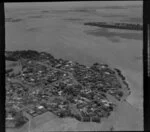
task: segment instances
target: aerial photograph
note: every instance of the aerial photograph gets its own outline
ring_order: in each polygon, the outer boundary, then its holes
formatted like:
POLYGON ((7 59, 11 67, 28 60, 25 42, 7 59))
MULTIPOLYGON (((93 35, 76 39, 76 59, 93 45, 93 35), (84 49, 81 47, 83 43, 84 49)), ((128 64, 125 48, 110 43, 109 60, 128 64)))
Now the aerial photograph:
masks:
POLYGON ((148 53, 147 56, 148 56, 147 59, 148 57, 147 63, 148 61, 147 65, 148 63, 147 67, 148 65, 148 77, 150 77, 150 24, 148 24, 148 31, 147 29, 148 34, 147 39, 148 37, 148 46, 147 50, 148 48, 147 53, 148 53))
POLYGON ((43 132, 66 131, 143 131, 143 59, 142 55, 143 49, 143 1, 89 1, 67 2, 40 2, 4 3, 5 11, 5 61, 6 65, 5 72, 5 82, 6 96, 5 109, 6 113, 5 118, 5 126, 6 132, 43 132))

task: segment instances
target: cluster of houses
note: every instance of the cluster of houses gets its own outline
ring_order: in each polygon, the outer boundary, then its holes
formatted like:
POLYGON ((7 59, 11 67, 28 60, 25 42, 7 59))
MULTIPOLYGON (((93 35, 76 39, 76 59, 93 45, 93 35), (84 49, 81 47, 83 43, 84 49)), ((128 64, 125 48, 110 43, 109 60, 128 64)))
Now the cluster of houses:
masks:
MULTIPOLYGON (((12 108, 17 111, 21 112, 26 117, 35 117, 39 115, 48 111, 51 112, 60 117, 73 117, 80 121, 85 121, 89 122, 91 121, 96 122, 100 122, 102 117, 108 117, 114 109, 115 105, 107 98, 106 93, 111 95, 117 99, 120 100, 123 95, 122 87, 116 76, 116 72, 107 66, 109 65, 95 63, 90 67, 83 65, 79 64, 79 63, 61 59, 57 59, 55 60, 52 56, 50 61, 46 54, 42 53, 42 65, 39 60, 28 59, 21 62, 23 66, 22 72, 15 77, 8 78, 6 75, 6 103, 8 106, 8 111, 12 108), (12 78, 18 79, 18 82, 12 82, 12 78)), ((8 118, 6 115, 6 120, 9 121, 9 117, 11 112, 9 112, 8 118)))

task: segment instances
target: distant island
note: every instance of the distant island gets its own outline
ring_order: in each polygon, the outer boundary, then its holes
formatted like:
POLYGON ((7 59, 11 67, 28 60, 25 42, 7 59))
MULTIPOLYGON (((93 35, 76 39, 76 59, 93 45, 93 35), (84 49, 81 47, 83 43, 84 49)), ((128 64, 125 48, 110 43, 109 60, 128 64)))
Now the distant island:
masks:
POLYGON ((143 26, 139 24, 135 24, 125 23, 114 23, 100 22, 87 22, 83 24, 85 25, 94 26, 108 28, 122 29, 133 30, 143 30, 143 26))
POLYGON ((95 63, 90 67, 69 60, 59 59, 54 58, 51 54, 44 52, 39 52, 31 50, 26 50, 22 51, 5 51, 6 61, 6 123, 6 127, 11 128, 20 127, 31 119, 46 112, 51 112, 61 118, 67 117, 71 117, 76 119, 82 122, 93 122, 100 123, 103 118, 108 118, 113 110, 117 107, 115 101, 121 102, 126 100, 130 93, 130 89, 126 80, 119 69, 115 68, 116 69, 111 68, 106 64, 99 63, 95 63))

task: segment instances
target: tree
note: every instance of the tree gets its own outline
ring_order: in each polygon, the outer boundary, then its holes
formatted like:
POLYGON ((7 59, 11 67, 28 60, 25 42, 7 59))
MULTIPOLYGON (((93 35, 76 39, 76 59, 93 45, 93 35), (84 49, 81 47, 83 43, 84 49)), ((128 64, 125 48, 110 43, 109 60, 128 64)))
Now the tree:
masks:
POLYGON ((17 115, 15 117, 16 122, 15 126, 18 127, 22 126, 25 122, 26 124, 26 119, 20 111, 18 114, 17 112, 17 115))

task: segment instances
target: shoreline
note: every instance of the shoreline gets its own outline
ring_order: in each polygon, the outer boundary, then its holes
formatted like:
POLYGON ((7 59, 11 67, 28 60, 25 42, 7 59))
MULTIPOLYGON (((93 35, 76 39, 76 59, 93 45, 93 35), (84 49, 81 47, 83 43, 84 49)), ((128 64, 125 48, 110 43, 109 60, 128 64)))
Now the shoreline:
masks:
MULTIPOLYGON (((123 69, 123 68, 117 66, 117 67, 112 66, 109 62, 109 64, 106 63, 110 69, 112 69, 116 71, 118 71, 116 72, 120 75, 118 76, 123 80, 124 86, 125 84, 127 88, 128 86, 128 90, 130 90, 130 94, 127 96, 126 100, 130 102, 129 103, 133 104, 129 101, 129 98, 134 98, 132 96, 132 92, 134 88, 131 87, 133 87, 131 83, 130 84, 130 79, 128 79, 129 77, 129 73, 128 75, 129 71, 127 69, 123 69), (126 73, 127 70, 128 73, 126 73)), ((100 62, 102 63, 98 62, 100 64, 105 64, 105 62, 100 62)), ((49 54, 51 55, 53 55, 47 52, 43 51, 44 52, 49 54)), ((59 58, 53 57, 56 59, 61 59, 59 58)), ((42 53, 42 51, 39 52, 38 50, 38 53, 42 53)), ((21 51, 23 50, 19 50, 17 51, 21 51)), ((29 50, 25 50, 23 51, 27 51, 29 50)), ((12 51, 10 52, 15 52, 13 51, 12 51)), ((92 66, 92 65, 93 64, 89 65, 92 66)), ((63 60, 65 60, 64 58, 63 60)), ((76 60, 75 62, 77 62, 76 60)))
MULTIPOLYGON (((133 72, 133 71, 126 69, 124 69, 120 67, 118 67, 121 71, 121 72, 124 76, 127 83, 130 89, 130 93, 131 92, 129 96, 127 96, 126 101, 132 106, 139 111, 141 111, 142 110, 143 112, 143 104, 142 106, 143 102, 143 98, 142 101, 142 105, 141 103, 139 107, 138 104, 139 106, 139 101, 138 103, 139 100, 136 96, 136 89, 134 88, 136 88, 133 83, 137 83, 135 82, 130 82, 133 80, 134 76, 138 76, 138 74, 141 74, 139 73, 141 72, 137 73, 134 72, 136 75, 132 75, 132 77, 128 75, 133 74, 133 72), (136 102, 137 100, 137 104, 136 102)), ((137 85, 139 84, 136 84, 139 89, 141 87, 137 85)), ((141 82, 142 84, 142 82, 138 80, 137 82, 141 82)), ((144 94, 142 93, 141 93, 142 95, 144 94)), ((138 88, 137 90, 139 90, 138 88)))
POLYGON ((114 23, 100 22, 87 22, 85 23, 84 24, 84 25, 93 26, 101 27, 106 28, 122 29, 129 30, 134 30, 139 31, 143 30, 143 29, 142 25, 138 24, 123 23, 114 23))
MULTIPOLYGON (((121 69, 123 68, 118 67, 120 68, 116 67, 118 68, 114 68, 110 65, 106 63, 100 63, 98 64, 103 64, 107 66, 105 67, 109 67, 107 68, 114 70, 118 73, 118 75, 122 82, 125 86, 125 88, 129 88, 125 90, 129 91, 128 90, 132 91, 130 85, 130 84, 125 74, 124 75, 125 71, 123 70, 121 69)), ((122 99, 119 101, 118 101, 121 105, 125 100, 125 102, 130 104, 132 106, 128 101, 127 101, 129 96, 131 95, 129 94, 130 95, 126 95, 122 101, 122 99)), ((47 52, 43 52, 46 53, 50 55, 55 58, 53 55, 47 52)), ((44 53, 42 52, 36 52, 40 54, 40 53, 44 53)), ((34 54, 32 57, 35 58, 34 54)), ((23 51, 27 51, 29 50, 25 50, 23 51)), ((79 63, 77 61, 74 62, 79 63)), ((118 104, 117 107, 118 109, 118 104)), ((19 57, 18 59, 20 59, 19 57)), ((63 60, 65 60, 64 58, 63 60)), ((106 121, 107 123, 107 120, 106 121)))

